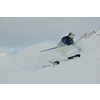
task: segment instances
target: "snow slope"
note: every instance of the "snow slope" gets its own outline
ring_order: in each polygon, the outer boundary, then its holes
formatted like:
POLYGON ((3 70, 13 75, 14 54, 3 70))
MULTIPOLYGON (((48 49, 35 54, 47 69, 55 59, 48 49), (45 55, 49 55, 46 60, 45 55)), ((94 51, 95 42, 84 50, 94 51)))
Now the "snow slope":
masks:
MULTIPOLYGON (((47 61, 54 60, 59 60, 66 59, 60 55, 58 51, 57 53, 56 50, 54 50, 42 53, 39 53, 39 51, 53 47, 57 44, 56 42, 52 41, 48 41, 35 45, 28 47, 21 51, 17 54, 12 56, 4 57, 0 57, 0 84, 29 84, 27 83, 32 84, 100 84, 100 53, 99 55, 100 49, 100 44, 99 46, 100 40, 100 29, 96 31, 91 35, 89 34, 85 34, 85 38, 84 35, 76 44, 82 48, 82 52, 79 53, 82 55, 81 58, 76 59, 68 61, 63 62, 62 60, 61 63, 61 64, 57 66, 53 66, 42 68, 42 66, 47 65, 52 65, 47 61)), ((68 53, 70 54, 78 51, 72 47, 70 47, 71 51, 68 53)))

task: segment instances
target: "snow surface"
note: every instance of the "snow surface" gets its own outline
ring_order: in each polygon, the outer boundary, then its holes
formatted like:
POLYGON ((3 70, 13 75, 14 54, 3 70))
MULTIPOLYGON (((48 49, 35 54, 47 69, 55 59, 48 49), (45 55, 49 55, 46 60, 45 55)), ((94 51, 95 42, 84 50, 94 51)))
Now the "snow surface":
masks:
POLYGON ((86 38, 83 38, 79 41, 77 43, 78 46, 82 48, 82 50, 81 52, 77 52, 76 48, 70 47, 70 50, 69 55, 73 53, 79 53, 81 54, 81 58, 73 59, 75 60, 66 61, 62 61, 63 59, 67 59, 66 58, 61 56, 59 52, 57 52, 57 50, 48 51, 43 53, 38 52, 45 49, 48 49, 56 46, 57 43, 53 41, 47 41, 36 45, 30 46, 21 51, 17 54, 12 56, 2 57, 0 57, 0 84, 100 84, 100 44, 99 46, 100 40, 100 28, 96 33, 85 39, 86 38), (52 65, 48 62, 50 61, 54 61, 55 60, 61 60, 61 64, 56 66, 43 67, 43 66, 48 65, 52 65))

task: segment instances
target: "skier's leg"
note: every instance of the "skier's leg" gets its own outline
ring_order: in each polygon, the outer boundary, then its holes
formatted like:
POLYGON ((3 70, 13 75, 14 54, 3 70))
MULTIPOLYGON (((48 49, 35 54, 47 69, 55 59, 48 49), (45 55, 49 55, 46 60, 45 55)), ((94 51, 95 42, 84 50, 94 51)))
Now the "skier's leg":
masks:
POLYGON ((62 56, 66 57, 69 50, 69 47, 67 46, 63 48, 61 54, 62 56))

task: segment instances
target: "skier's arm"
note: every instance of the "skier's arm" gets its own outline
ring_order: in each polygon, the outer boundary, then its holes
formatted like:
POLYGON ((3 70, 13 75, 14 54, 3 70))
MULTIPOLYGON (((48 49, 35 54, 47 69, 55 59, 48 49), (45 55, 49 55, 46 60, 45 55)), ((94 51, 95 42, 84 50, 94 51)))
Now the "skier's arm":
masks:
POLYGON ((82 50, 79 46, 78 47, 74 41, 73 46, 80 51, 82 51, 82 50))

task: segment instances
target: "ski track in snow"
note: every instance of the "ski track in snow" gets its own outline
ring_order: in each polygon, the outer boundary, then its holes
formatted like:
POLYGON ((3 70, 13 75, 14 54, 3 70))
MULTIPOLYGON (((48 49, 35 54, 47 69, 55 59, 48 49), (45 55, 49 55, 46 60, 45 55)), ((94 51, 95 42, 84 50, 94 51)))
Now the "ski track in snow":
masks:
MULTIPOLYGON (((99 46, 100 40, 100 30, 98 30, 95 34, 90 37, 89 38, 80 40, 80 41, 76 44, 82 48, 82 52, 78 52, 82 55, 81 56, 80 58, 68 61, 61 61, 60 65, 54 66, 50 66, 43 68, 42 67, 42 66, 47 65, 52 65, 48 62, 50 61, 61 60, 66 58, 64 57, 62 57, 57 50, 48 51, 43 53, 39 53, 39 51, 46 49, 48 49, 56 46, 57 43, 56 43, 52 41, 47 41, 36 45, 30 46, 21 51, 17 54, 12 56, 4 57, 0 57, 0 83, 3 84, 29 84, 27 83, 32 84, 100 84, 100 53, 99 55, 100 49, 100 44, 99 46)), ((75 52, 77 52, 77 50, 72 47, 70 47, 71 51, 70 49, 69 55, 75 52)))

